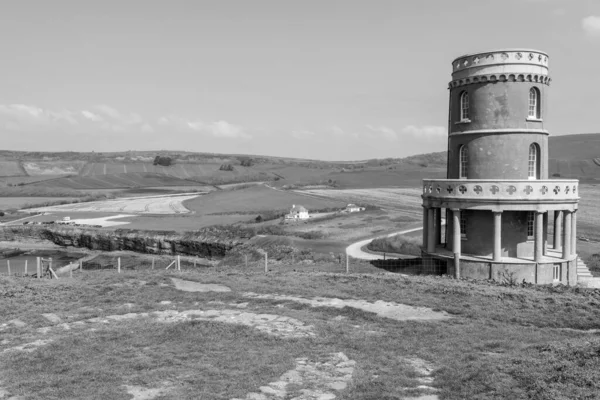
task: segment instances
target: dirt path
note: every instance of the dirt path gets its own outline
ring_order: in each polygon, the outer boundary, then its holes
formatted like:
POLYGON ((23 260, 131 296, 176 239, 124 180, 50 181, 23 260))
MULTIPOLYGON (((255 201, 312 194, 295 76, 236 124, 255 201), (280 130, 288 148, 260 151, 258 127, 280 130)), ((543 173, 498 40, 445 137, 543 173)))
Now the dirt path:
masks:
POLYGON ((380 236, 359 241, 352 244, 346 248, 346 253, 351 257, 364 260, 375 260, 384 259, 384 256, 380 254, 374 254, 363 251, 362 248, 370 243, 372 240, 380 238, 389 237, 406 234, 407 233, 418 231, 424 229, 421 227, 396 232, 382 236, 380 236))

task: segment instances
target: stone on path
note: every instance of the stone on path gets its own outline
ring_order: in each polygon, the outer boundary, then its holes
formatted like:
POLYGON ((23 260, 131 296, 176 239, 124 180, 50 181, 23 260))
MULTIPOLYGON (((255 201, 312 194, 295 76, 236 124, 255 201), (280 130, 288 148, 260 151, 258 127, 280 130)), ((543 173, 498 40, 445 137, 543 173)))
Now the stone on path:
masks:
POLYGON ((379 301, 371 302, 364 300, 329 298, 322 297, 306 298, 285 295, 267 294, 262 294, 247 292, 242 295, 247 298, 266 299, 281 301, 291 301, 309 305, 313 307, 328 307, 339 308, 350 307, 369 312, 375 313, 381 317, 402 321, 411 320, 425 321, 430 320, 441 320, 451 318, 451 316, 445 312, 437 312, 425 307, 415 307, 391 302, 379 301))
POLYGON ((232 290, 228 287, 223 285, 215 284, 204 284, 199 282, 191 281, 184 280, 176 278, 170 278, 174 284, 176 289, 179 290, 189 292, 229 292, 232 290))
MULTIPOLYGON (((440 390, 430 385, 435 381, 431 376, 434 368, 431 364, 424 360, 414 357, 416 358, 404 358, 403 361, 411 366, 418 375, 416 379, 419 384, 415 387, 411 388, 400 388, 405 390, 414 389, 418 389, 433 392, 440 390)), ((406 400, 439 400, 439 397, 435 394, 426 394, 421 396, 411 397, 407 397, 406 400)))
POLYGON ((46 314, 42 314, 42 316, 52 323, 60 323, 62 322, 61 318, 57 315, 53 313, 44 313, 46 314))
POLYGON ((11 324, 15 326, 16 327, 25 327, 27 324, 24 322, 18 319, 15 319, 8 321, 7 324, 11 324))
POLYGON ((141 386, 127 385, 123 385, 127 391, 127 393, 133 396, 132 400, 151 400, 157 397, 161 396, 165 396, 171 389, 171 387, 167 386, 160 388, 145 388, 141 386))
POLYGON ((307 358, 296 358, 296 367, 280 376, 279 380, 260 387, 258 392, 250 392, 243 398, 231 399, 234 400, 271 400, 289 398, 293 396, 293 400, 328 400, 337 398, 338 392, 346 389, 351 381, 356 361, 350 360, 344 353, 333 353, 312 361, 307 358))

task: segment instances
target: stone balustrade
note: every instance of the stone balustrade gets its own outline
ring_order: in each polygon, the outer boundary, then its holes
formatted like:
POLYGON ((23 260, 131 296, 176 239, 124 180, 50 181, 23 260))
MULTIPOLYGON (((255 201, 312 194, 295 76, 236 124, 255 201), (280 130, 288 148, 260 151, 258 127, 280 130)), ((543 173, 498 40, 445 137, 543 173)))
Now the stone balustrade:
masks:
POLYGON ((502 201, 511 200, 539 202, 549 201, 554 202, 569 202, 578 200, 578 180, 503 180, 449 179, 425 179, 423 183, 423 198, 446 200, 497 200, 502 201))

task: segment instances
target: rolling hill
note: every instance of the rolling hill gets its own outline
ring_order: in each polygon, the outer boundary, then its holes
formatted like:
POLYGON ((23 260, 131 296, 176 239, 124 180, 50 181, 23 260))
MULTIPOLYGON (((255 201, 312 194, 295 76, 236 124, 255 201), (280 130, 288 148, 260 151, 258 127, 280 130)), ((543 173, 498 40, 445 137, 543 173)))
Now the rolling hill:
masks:
MULTIPOLYGON (((243 182, 270 181, 273 186, 314 185, 324 185, 342 188, 360 188, 402 186, 419 186, 422 177, 445 177, 446 152, 422 154, 408 157, 336 162, 285 158, 281 157, 180 152, 136 152, 90 153, 63 152, 59 153, 32 153, 0 150, 0 186, 32 186, 62 188, 74 190, 107 189, 176 186, 213 185, 243 182), (156 154, 167 155, 175 161, 171 166, 153 165, 152 159, 156 154), (233 166, 233 170, 221 170, 223 164, 233 166)), ((600 134, 579 134, 549 137, 549 176, 556 178, 575 178, 585 182, 600 182, 600 134)))

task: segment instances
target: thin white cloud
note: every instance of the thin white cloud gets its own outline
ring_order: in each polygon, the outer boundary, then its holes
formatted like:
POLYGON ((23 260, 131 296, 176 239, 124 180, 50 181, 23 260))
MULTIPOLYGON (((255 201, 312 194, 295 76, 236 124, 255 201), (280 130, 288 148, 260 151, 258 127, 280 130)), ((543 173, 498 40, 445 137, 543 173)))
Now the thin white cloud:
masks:
POLYGON ((399 137, 396 131, 391 128, 384 126, 378 126, 378 127, 371 125, 366 125, 366 128, 373 133, 377 134, 390 141, 394 141, 398 140, 399 137))
POLYGON ((101 117, 98 115, 87 110, 84 110, 80 112, 84 117, 92 121, 97 122, 103 121, 102 117, 101 117))
POLYGON ((297 139, 301 140, 310 138, 315 136, 316 134, 315 132, 307 130, 303 130, 302 129, 298 130, 294 130, 291 132, 291 136, 297 139))
POLYGON ((234 138, 250 138, 251 136, 245 132, 243 128, 237 125, 231 124, 226 121, 221 120, 213 123, 209 127, 212 134, 217 137, 234 138))
POLYGON ((192 131, 211 135, 218 138, 235 138, 248 139, 252 137, 242 126, 234 124, 221 120, 210 123, 205 122, 201 120, 188 120, 176 115, 169 115, 167 116, 162 116, 156 120, 158 124, 166 128, 170 127, 180 131, 192 131))
POLYGON ((584 18, 581 20, 582 29, 590 36, 600 37, 600 16, 589 16, 584 18))
POLYGON ((141 126, 140 130, 144 133, 153 133, 154 131, 153 127, 150 124, 146 123, 145 124, 141 126))
POLYGON ((336 136, 343 136, 346 134, 344 130, 343 129, 336 125, 335 125, 331 127, 331 132, 336 136))
POLYGON ((552 13, 556 16, 562 16, 566 14, 566 10, 563 8, 557 8, 552 11, 552 13))
POLYGON ((447 136, 447 128, 440 126, 423 126, 419 127, 412 125, 404 127, 402 131, 403 134, 412 136, 416 138, 424 138, 428 140, 433 140, 442 138, 447 136))
POLYGON ((120 114, 117 110, 107 105, 103 104, 99 105, 94 106, 94 110, 95 109, 106 116, 115 119, 119 119, 121 115, 120 114))

